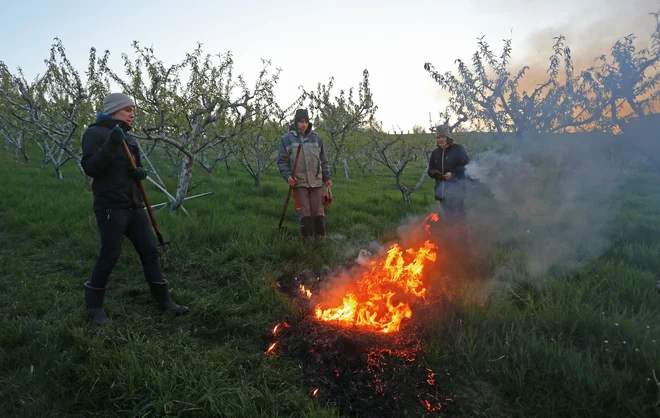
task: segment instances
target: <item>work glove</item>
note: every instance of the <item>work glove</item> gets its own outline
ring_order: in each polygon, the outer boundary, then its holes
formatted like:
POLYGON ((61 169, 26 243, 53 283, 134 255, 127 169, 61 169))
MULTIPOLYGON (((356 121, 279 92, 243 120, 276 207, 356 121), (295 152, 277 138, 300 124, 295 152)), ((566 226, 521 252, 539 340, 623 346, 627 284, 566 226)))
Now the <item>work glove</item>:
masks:
POLYGON ((118 125, 111 129, 109 136, 107 140, 108 146, 111 148, 115 148, 121 144, 125 139, 125 134, 122 128, 118 125))
POLYGON ((147 178, 147 174, 146 170, 142 167, 136 167, 135 169, 131 169, 129 172, 129 176, 135 181, 141 181, 147 178))

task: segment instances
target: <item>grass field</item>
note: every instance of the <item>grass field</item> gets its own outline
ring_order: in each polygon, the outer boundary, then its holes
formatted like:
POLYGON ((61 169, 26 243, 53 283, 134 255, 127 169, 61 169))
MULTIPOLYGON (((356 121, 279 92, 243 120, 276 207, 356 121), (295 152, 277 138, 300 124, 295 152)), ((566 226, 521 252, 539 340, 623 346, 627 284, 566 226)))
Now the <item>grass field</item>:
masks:
MULTIPOLYGON (((89 278, 99 248, 90 189, 72 165, 65 166, 65 179, 60 181, 34 163, 27 164, 6 154, 0 154, 0 312, 0 417, 46 417, 105 416, 344 417, 346 406, 322 397, 310 397, 311 389, 295 360, 265 356, 264 332, 283 316, 296 314, 297 306, 278 291, 275 281, 283 273, 335 267, 353 260, 361 248, 369 248, 397 239, 397 227, 411 216, 428 213, 433 206, 431 181, 415 194, 411 205, 404 204, 391 176, 381 175, 343 180, 339 174, 334 180, 335 203, 327 212, 328 241, 304 247, 297 236, 295 213, 290 206, 284 233, 276 230, 287 186, 275 172, 266 173, 259 188, 238 167, 207 179, 202 173, 195 192, 215 191, 213 195, 185 203, 192 216, 157 214, 165 237, 177 243, 186 255, 165 269, 175 300, 192 308, 190 313, 180 318, 162 314, 151 302, 137 256, 129 243, 111 278, 106 307, 112 323, 97 329, 84 315, 81 284, 89 278)), ((453 396, 448 415, 498 417, 527 416, 642 417, 660 414, 660 295, 655 283, 660 276, 660 176, 631 173, 614 197, 621 206, 609 232, 610 244, 604 254, 566 270, 556 269, 533 280, 521 274, 502 275, 501 271, 521 271, 522 253, 516 239, 500 242, 484 255, 479 277, 466 276, 444 283, 443 297, 454 309, 443 309, 426 324, 429 335, 421 362, 437 371, 437 383, 453 396)), ((152 204, 162 201, 150 188, 152 204)), ((420 175, 410 171, 411 183, 420 175)))

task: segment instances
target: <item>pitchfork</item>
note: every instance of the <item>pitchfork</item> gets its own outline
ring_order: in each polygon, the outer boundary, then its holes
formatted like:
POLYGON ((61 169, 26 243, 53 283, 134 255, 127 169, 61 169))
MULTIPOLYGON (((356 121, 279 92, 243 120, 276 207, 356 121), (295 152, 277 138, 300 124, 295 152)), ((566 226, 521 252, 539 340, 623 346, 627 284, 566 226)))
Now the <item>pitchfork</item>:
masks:
MULTIPOLYGON (((293 192, 293 186, 290 186, 288 192, 284 205, 284 207, 280 217, 279 225, 277 229, 281 231, 283 230, 282 226, 286 213, 292 192, 293 192)), ((298 147, 294 161, 294 166, 292 172, 292 177, 295 181, 295 175, 300 152, 302 148, 302 142, 298 147)))
MULTIPOLYGON (((161 254, 161 261, 163 264, 169 259, 174 259, 179 252, 178 246, 173 242, 166 242, 163 237, 148 198, 142 181, 137 181, 154 230, 158 240, 158 244, 161 254)), ((135 170, 137 167, 133 157, 125 141, 122 141, 122 145, 125 153, 130 163, 131 167, 135 170)))

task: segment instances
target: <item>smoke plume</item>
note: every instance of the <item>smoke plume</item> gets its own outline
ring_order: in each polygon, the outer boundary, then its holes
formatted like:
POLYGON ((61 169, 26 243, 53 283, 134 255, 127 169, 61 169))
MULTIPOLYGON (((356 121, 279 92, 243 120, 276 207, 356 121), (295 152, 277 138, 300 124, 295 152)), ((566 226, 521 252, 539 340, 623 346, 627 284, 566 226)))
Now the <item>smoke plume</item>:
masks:
POLYGON ((523 264, 526 273, 532 276, 544 275, 553 267, 567 268, 600 255, 609 245, 609 229, 617 212, 612 197, 622 178, 612 156, 616 154, 616 136, 600 134, 567 134, 524 138, 505 152, 489 151, 474 157, 466 170, 469 181, 475 185, 466 202, 473 237, 486 252, 496 247, 519 254, 518 262, 523 264))

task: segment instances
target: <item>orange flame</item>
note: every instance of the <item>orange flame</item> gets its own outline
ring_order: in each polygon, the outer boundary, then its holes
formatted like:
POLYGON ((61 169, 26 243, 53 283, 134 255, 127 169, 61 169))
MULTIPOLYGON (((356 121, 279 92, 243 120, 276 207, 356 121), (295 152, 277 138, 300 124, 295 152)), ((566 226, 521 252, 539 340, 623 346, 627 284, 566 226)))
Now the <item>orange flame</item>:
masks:
POLYGON ((346 325, 354 325, 370 327, 380 332, 387 333, 398 331, 404 318, 411 318, 413 312, 407 302, 394 302, 393 298, 400 295, 396 292, 412 295, 416 297, 424 297, 426 290, 422 283, 424 264, 428 261, 435 261, 437 247, 428 240, 417 250, 411 248, 404 251, 396 243, 391 245, 385 260, 379 263, 375 261, 370 262, 371 267, 370 271, 364 273, 361 279, 357 282, 358 292, 346 291, 342 305, 334 308, 324 309, 317 305, 315 311, 316 318, 325 321, 338 321, 346 325))
POLYGON ((438 222, 439 218, 438 214, 436 213, 432 213, 424 219, 424 229, 428 232, 430 232, 430 224, 427 222, 430 220, 434 222, 438 222))
POLYGON ((317 387, 316 390, 315 388, 312 394, 313 397, 317 395, 319 390, 317 387))
POLYGON ((304 285, 301 285, 299 286, 302 293, 308 298, 310 298, 312 295, 311 291, 307 289, 306 289, 304 285))

